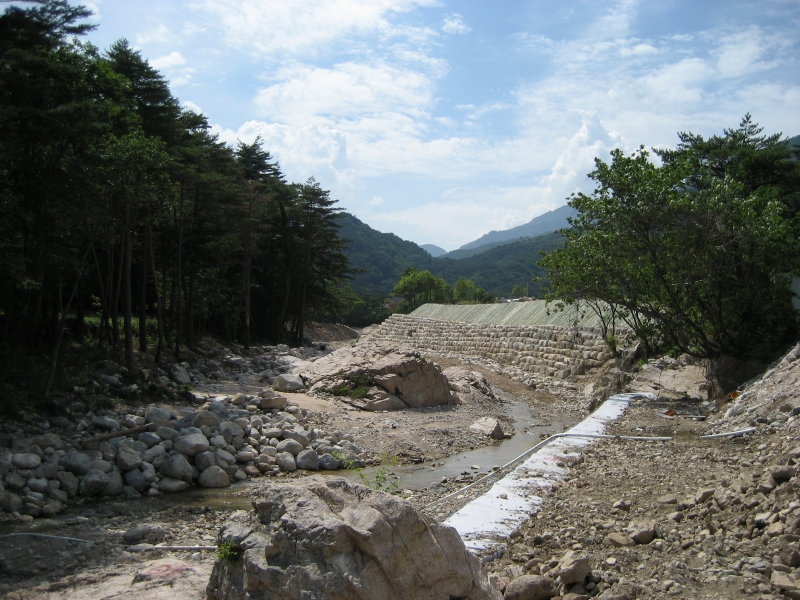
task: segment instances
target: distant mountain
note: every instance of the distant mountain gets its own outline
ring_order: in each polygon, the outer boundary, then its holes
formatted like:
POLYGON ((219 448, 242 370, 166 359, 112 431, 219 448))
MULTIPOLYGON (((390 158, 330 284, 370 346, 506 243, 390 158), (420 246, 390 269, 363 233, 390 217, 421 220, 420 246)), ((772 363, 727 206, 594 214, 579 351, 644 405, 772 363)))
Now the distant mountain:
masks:
POLYGON ((551 232, 542 236, 520 239, 493 247, 484 245, 476 255, 455 260, 447 255, 433 258, 426 249, 390 233, 383 233, 373 229, 348 213, 340 213, 338 218, 340 226, 339 235, 347 241, 344 252, 356 273, 352 276, 351 287, 357 292, 387 297, 407 267, 430 271, 452 285, 460 278, 469 279, 481 288, 498 296, 510 297, 513 286, 524 285, 531 295, 538 296, 542 293, 544 271, 535 264, 540 260, 542 251, 553 249, 563 242, 560 234, 551 232))
POLYGON ((438 257, 447 254, 447 251, 440 247, 433 244, 425 244, 420 246, 429 253, 433 257, 438 257))
POLYGON ((472 250, 485 246, 491 247, 506 243, 521 238, 534 237, 559 230, 568 226, 567 218, 577 215, 572 207, 566 205, 536 217, 526 224, 502 231, 491 231, 478 239, 462 246, 457 250, 447 254, 451 258, 462 258, 475 254, 471 252, 465 253, 461 251, 472 250))

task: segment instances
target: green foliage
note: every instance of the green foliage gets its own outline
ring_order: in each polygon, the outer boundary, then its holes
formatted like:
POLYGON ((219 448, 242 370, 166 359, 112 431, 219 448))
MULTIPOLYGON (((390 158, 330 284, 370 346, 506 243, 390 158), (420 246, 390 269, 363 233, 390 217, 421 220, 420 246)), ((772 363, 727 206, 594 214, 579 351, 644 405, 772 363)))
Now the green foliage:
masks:
POLYGON ((393 293, 404 298, 403 311, 410 312, 423 304, 431 302, 438 303, 449 303, 453 295, 453 290, 443 278, 432 275, 428 270, 421 271, 408 267, 393 289, 393 293))
POLYGON ((365 397, 374 383, 372 376, 367 373, 352 372, 354 373, 341 373, 336 376, 342 382, 333 387, 322 387, 321 391, 337 396, 357 399, 365 397))
POLYGON ((355 461, 345 452, 341 451, 334 451, 330 454, 338 461, 341 468, 346 470, 353 469, 355 465, 355 461))
POLYGON ((391 472, 386 466, 381 466, 373 473, 372 477, 368 477, 363 471, 359 471, 359 476, 363 484, 377 491, 392 492, 398 488, 398 482, 395 480, 390 480, 391 472))
POLYGON ((0 143, 0 263, 0 347, 46 356, 51 371, 40 378, 45 397, 57 379, 62 349, 76 343, 88 343, 132 367, 135 349, 142 354, 152 350, 156 363, 168 348, 175 353, 206 331, 248 344, 252 336, 301 344, 304 321, 330 304, 350 270, 338 227, 336 201, 312 178, 301 184, 288 183, 260 140, 230 148, 212 134, 205 116, 182 110, 163 76, 123 39, 113 44, 106 52, 70 39, 94 27, 80 22, 92 13, 61 0, 49 0, 27 9, 10 6, 0 17, 0 110, 4 127, 0 143))
POLYGON ((654 151, 661 160, 657 165, 643 146, 628 157, 619 150, 612 151, 610 164, 598 159, 590 177, 598 183, 593 195, 577 194, 569 202, 579 212, 564 233, 567 243, 547 254, 540 264, 546 267, 553 286, 553 297, 568 302, 586 302, 595 312, 603 312, 609 324, 620 318, 630 326, 651 353, 657 346, 702 357, 712 357, 727 354, 745 358, 778 349, 797 334, 797 318, 791 307, 790 278, 797 273, 800 255, 796 224, 796 181, 799 163, 791 158, 789 147, 776 136, 765 137, 747 115, 738 129, 726 130, 724 136, 707 139, 681 132, 679 149, 654 151))
POLYGON ((222 542, 217 547, 216 556, 217 560, 229 563, 233 563, 241 559, 243 552, 243 548, 239 545, 233 542, 222 542))

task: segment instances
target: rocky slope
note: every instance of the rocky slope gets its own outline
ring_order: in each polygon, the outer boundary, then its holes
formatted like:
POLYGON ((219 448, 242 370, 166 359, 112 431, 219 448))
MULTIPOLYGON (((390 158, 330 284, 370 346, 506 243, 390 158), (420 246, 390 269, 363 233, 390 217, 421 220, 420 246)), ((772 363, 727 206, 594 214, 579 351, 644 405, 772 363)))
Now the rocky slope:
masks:
POLYGON ((800 598, 800 479, 797 474, 800 457, 800 345, 788 353, 784 359, 706 421, 695 420, 696 404, 673 400, 634 404, 610 431, 619 435, 672 435, 670 443, 604 439, 591 446, 564 482, 545 498, 540 511, 512 537, 503 555, 486 565, 506 588, 506 598, 557 598, 574 600, 591 597, 619 600, 673 598, 702 599, 759 599, 800 598), (699 436, 752 428, 754 432, 742 436, 705 438, 699 436), (579 563, 579 570, 566 572, 565 561, 573 568, 579 563))

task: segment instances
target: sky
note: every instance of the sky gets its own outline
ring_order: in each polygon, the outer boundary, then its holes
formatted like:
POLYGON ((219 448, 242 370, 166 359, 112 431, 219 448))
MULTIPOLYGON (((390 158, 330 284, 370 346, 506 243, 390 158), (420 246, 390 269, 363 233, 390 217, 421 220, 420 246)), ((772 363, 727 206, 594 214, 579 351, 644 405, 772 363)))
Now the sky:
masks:
POLYGON ((737 126, 746 112, 769 133, 800 134, 800 0, 298 0, 85 0, 98 28, 86 37, 103 51, 123 37, 168 80, 172 92, 184 106, 204 114, 221 140, 234 145, 260 138, 289 180, 301 183, 313 176, 342 209, 379 231, 394 233, 403 239, 453 250, 493 230, 507 230, 566 203, 573 192, 591 192, 594 157, 607 158, 612 148, 675 147, 681 130, 709 136, 737 126))

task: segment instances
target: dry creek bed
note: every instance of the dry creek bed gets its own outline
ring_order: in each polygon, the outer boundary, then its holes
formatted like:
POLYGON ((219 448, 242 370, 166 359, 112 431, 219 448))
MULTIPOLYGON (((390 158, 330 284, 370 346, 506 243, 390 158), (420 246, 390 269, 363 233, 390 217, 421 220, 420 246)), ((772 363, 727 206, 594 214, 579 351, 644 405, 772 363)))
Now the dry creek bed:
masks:
MULTIPOLYGON (((584 583, 560 589, 558 598, 575 600, 592 597, 614 600, 676 598, 718 600, 800 598, 800 593, 777 586, 774 581, 795 581, 800 565, 800 504, 796 478, 773 489, 760 488, 759 479, 770 467, 800 460, 797 426, 800 418, 783 416, 780 424, 764 418, 755 435, 730 439, 700 439, 699 434, 708 432, 706 423, 683 417, 664 417, 667 408, 683 414, 692 406, 636 401, 609 429, 610 434, 672 436, 672 442, 600 440, 587 447, 566 478, 545 497, 540 508, 509 540, 502 553, 485 560, 485 568, 502 586, 524 575, 552 575, 560 558, 570 550, 587 558, 592 572, 584 583), (649 543, 628 544, 625 540, 643 523, 655 533, 649 543)), ((61 536, 57 538, 20 536, 0 545, 0 559, 17 570, 0 581, 0 597, 16 600, 130 598, 202 598, 215 553, 202 550, 132 553, 123 542, 124 533, 141 522, 162 530, 161 544, 213 546, 218 528, 230 510, 247 505, 246 493, 231 492, 224 501, 196 491, 187 496, 82 505, 56 520, 13 526, 15 531, 61 536), (63 536, 89 540, 91 544, 67 540, 63 536), (13 553, 2 552, 13 540, 13 553)), ((298 396, 294 398, 307 411, 310 421, 353 433, 358 444, 373 451, 404 455, 409 460, 423 458, 431 464, 477 443, 466 431, 474 418, 490 413, 492 407, 463 405, 446 411, 427 410, 392 413, 360 413, 332 400, 298 396)), ((586 415, 573 402, 586 382, 541 386, 535 390, 504 375, 467 364, 470 369, 483 371, 494 387, 530 403, 536 418, 565 428, 586 415)), ((422 509, 484 473, 465 473, 422 491, 400 493, 422 509)), ((431 516, 441 518, 482 491, 478 487, 436 507, 431 516)), ((797 412, 797 387, 785 392, 797 412)), ((445 366, 457 362, 454 358, 433 359, 445 366)))

